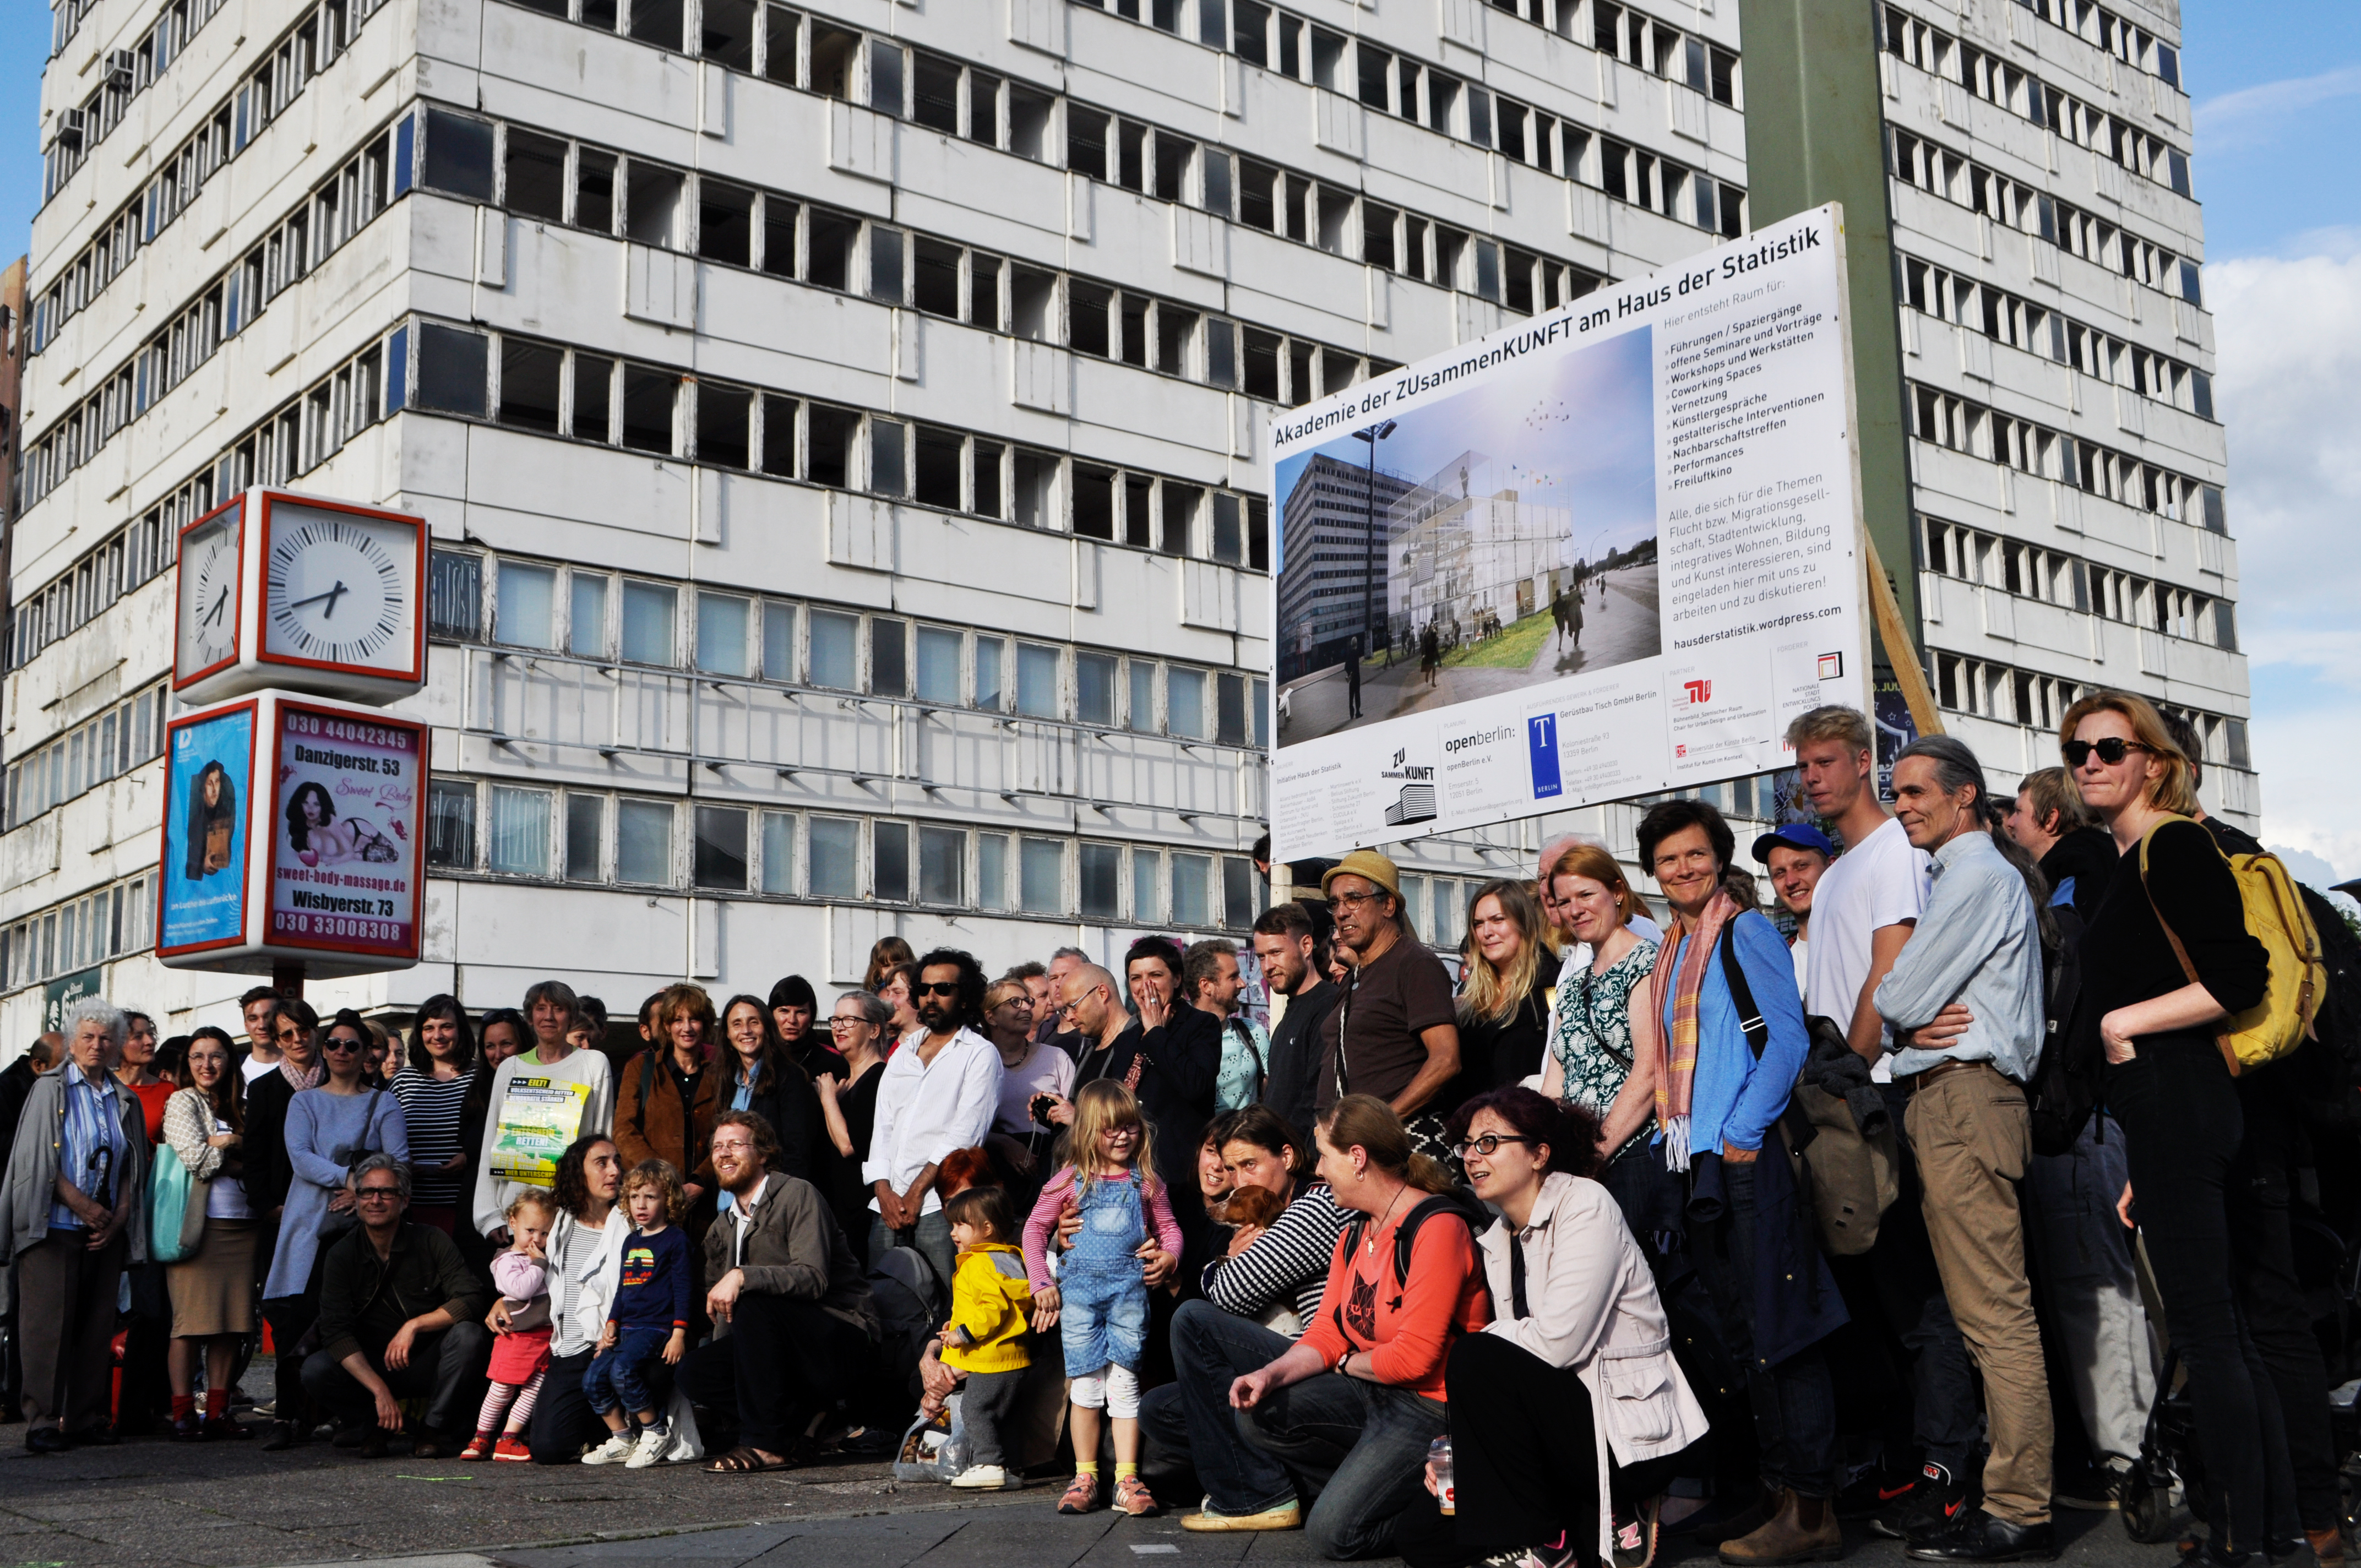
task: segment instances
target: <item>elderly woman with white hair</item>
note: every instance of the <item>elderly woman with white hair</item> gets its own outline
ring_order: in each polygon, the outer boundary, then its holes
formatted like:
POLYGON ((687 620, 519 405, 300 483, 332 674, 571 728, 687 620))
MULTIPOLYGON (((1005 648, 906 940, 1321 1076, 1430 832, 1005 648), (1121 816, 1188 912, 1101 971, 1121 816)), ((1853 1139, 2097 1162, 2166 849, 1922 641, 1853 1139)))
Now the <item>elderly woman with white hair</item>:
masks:
POLYGON ((118 1441, 109 1419, 111 1350, 120 1279, 126 1266, 146 1261, 148 1149, 143 1109, 111 1071, 127 1036, 127 1016, 104 1000, 86 997, 71 1007, 62 1025, 67 1044, 65 1062, 34 1080, 0 1189, 0 1263, 15 1262, 28 1450, 49 1454, 78 1444, 111 1445, 118 1441))

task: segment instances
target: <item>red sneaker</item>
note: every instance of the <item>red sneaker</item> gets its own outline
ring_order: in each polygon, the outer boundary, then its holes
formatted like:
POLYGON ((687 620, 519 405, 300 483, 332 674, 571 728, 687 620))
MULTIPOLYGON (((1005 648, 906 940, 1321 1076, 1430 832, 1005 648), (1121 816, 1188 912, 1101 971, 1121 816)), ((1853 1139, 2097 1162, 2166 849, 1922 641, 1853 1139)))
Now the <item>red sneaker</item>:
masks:
POLYGON ((1099 1504, 1097 1476, 1093 1473, 1078 1472, 1058 1505, 1058 1511, 1062 1514, 1082 1515, 1093 1510, 1099 1504))
POLYGON ((462 1461, 485 1461, 493 1458, 495 1437, 490 1433, 477 1433, 457 1456, 462 1461))
POLYGON ((1135 1474, 1118 1477, 1114 1495, 1114 1507, 1118 1511, 1134 1518, 1154 1517, 1161 1513, 1161 1508, 1142 1479, 1135 1474))
POLYGON ((495 1460, 504 1462, 532 1462, 532 1453, 525 1441, 516 1435, 503 1434, 495 1445, 492 1456, 495 1460))

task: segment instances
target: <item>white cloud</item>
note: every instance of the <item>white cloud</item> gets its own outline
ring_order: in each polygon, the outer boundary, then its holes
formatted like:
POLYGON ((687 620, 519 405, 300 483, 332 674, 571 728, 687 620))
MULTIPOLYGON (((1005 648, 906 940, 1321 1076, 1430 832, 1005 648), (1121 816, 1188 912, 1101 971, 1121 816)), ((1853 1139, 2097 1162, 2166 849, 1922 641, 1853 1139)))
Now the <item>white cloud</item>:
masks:
POLYGON ((2285 118, 2327 102, 2361 93, 2361 67, 2349 66, 2311 76, 2261 83, 2214 96, 2194 106, 2195 126, 2209 154, 2269 140, 2285 118))
POLYGON ((2217 408, 2229 427, 2231 527, 2239 543, 2241 639, 2252 660, 2256 763, 2262 774, 2265 822, 2270 839, 2318 855, 2349 875, 2361 871, 2361 815, 2354 809, 2355 781, 2361 779, 2361 430, 2351 411, 2361 405, 2361 247, 2323 245, 2321 255, 2227 260, 2208 268, 2207 287, 2217 322, 2217 408))

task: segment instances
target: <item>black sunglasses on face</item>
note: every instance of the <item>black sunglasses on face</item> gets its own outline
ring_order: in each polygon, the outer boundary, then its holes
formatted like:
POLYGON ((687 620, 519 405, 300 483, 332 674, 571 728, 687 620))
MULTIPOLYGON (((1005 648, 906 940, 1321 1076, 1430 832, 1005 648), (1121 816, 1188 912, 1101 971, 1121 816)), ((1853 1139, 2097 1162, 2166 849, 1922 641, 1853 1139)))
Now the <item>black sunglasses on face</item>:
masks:
POLYGON ((2121 764, 2130 751, 2151 751, 2152 748, 2136 741, 2129 741, 2114 737, 2108 737, 2095 741, 2070 740, 2062 743, 2061 750, 2065 761, 2070 768, 2080 769, 2094 751, 2103 763, 2110 766, 2121 764))
POLYGON ((935 995, 956 996, 960 989, 959 982, 922 982, 916 988, 918 995, 935 995))
POLYGON ((357 1053, 364 1048, 359 1042, 347 1039, 332 1037, 323 1044, 322 1048, 326 1053, 357 1053))

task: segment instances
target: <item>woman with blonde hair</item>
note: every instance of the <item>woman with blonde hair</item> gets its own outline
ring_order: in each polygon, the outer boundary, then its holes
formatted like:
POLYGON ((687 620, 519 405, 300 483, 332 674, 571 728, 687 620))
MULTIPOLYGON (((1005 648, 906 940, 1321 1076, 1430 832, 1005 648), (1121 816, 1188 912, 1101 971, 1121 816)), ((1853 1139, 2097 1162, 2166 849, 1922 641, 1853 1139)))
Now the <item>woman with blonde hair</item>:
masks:
POLYGON ((1550 1052, 1539 1088, 1543 1095, 1587 1111, 1602 1124, 1600 1182, 1612 1192, 1636 1236, 1681 1230, 1679 1187, 1648 1146, 1654 1124, 1653 1057, 1634 1049, 1633 1026, 1647 1031, 1655 1018, 1653 980, 1659 944, 1638 935, 1629 922, 1649 910, 1610 853, 1597 845, 1577 841, 1565 847, 1550 869, 1551 894, 1574 951, 1588 959, 1560 976, 1550 1022, 1550 1052))
POLYGON ((1467 926, 1470 949, 1458 1003, 1462 1070, 1456 1087, 1439 1099, 1438 1107, 1454 1109, 1467 1099, 1521 1080, 1542 1069, 1550 1014, 1549 988, 1558 982, 1562 959, 1546 946, 1547 921, 1526 883, 1503 879, 1484 883, 1470 901, 1467 926))
MULTIPOLYGON (((2121 858, 2081 947, 2082 987, 2066 1047, 2071 1059, 2104 1059, 2104 1102, 2122 1127, 2130 1180, 2121 1203, 2125 1223, 2137 1223, 2206 1441, 2205 1497, 2191 1505, 2209 1523, 2208 1539, 2182 1561, 2206 1565, 2235 1563, 2262 1550, 2282 1554, 2300 1528, 2286 1415, 2249 1327, 2255 1314, 2237 1310, 2241 1277, 2258 1270, 2274 1215, 2254 1194, 2253 1168, 2284 1154, 2258 1146, 2272 1135, 2268 1122, 2247 1116, 2241 1077, 2218 1033, 2226 1016, 2254 1006, 2267 992, 2268 955, 2247 929, 2235 874, 2203 826, 2191 818, 2198 807, 2192 768, 2152 704, 2135 695, 2100 690, 2071 705, 2060 724, 2061 751, 2075 794, 2102 820, 2121 858)), ((2313 1541, 2333 1551, 2334 1525, 2313 1541)), ((2273 1063, 2252 1075, 2257 1080, 2286 1069, 2273 1063)), ((2276 1212, 2277 1234, 2287 1234, 2284 1207, 2276 1212)))

